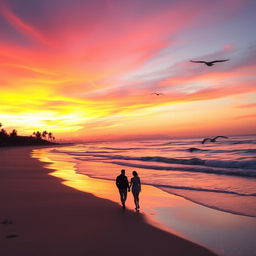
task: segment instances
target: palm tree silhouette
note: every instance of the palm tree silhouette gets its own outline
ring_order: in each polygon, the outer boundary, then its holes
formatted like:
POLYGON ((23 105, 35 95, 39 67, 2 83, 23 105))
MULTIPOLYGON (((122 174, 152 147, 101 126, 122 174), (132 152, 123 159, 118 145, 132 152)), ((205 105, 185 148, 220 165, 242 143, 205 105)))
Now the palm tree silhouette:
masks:
POLYGON ((10 137, 17 137, 17 130, 15 129, 14 128, 10 134, 10 137))
POLYGON ((50 131, 48 134, 48 139, 51 140, 52 138, 52 133, 50 131))
POLYGON ((43 138, 47 138, 46 137, 48 133, 46 130, 44 131, 43 131, 42 136, 43 138))
POLYGON ((42 135, 38 130, 35 134, 36 137, 39 141, 41 139, 42 135))

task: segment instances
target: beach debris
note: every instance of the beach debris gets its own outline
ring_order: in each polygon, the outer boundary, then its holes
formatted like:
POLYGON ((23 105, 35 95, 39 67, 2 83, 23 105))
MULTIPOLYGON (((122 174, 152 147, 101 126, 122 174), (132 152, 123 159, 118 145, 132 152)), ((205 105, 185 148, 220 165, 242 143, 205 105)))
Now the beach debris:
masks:
POLYGON ((16 234, 9 234, 11 235, 7 235, 6 238, 15 238, 19 236, 16 234))
POLYGON ((208 66, 212 66, 216 63, 221 62, 225 62, 230 60, 228 59, 222 59, 224 60, 220 60, 208 61, 202 61, 190 60, 190 62, 197 63, 202 63, 208 66))

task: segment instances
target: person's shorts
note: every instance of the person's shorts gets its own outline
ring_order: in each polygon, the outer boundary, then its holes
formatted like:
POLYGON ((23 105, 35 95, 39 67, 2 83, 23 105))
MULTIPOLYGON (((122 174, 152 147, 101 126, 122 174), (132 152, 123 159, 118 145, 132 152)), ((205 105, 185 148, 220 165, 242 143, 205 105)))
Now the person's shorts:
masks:
POLYGON ((127 189, 119 189, 119 192, 123 194, 127 193, 127 189))

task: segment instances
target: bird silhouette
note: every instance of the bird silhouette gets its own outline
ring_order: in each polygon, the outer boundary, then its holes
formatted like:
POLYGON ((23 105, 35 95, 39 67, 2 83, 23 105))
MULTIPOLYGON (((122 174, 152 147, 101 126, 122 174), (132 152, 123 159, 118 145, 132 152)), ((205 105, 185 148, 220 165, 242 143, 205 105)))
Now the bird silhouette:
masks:
POLYGON ((155 94, 157 96, 165 95, 162 93, 154 93, 156 92, 150 94, 155 94))
POLYGON ((202 61, 190 60, 190 62, 197 63, 202 63, 208 66, 212 66, 216 63, 221 62, 225 62, 230 60, 228 59, 222 59, 224 60, 220 60, 208 61, 202 61))
POLYGON ((208 139, 210 142, 214 142, 217 140, 215 139, 222 138, 229 138, 225 136, 217 136, 213 138, 204 138, 202 142, 203 145, 208 139))

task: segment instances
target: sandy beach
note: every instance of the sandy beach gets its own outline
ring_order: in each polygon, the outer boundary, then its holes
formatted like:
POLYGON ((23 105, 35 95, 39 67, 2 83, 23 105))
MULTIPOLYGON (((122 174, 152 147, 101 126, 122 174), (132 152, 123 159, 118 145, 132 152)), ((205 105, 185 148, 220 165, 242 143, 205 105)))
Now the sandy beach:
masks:
POLYGON ((44 164, 35 159, 31 158, 32 147, 25 147, 21 148, 9 148, 1 149, 0 170, 1 207, 0 218, 1 222, 6 219, 12 220, 12 224, 1 224, 1 238, 0 253, 7 256, 26 255, 131 255, 215 255, 208 250, 193 243, 156 228, 146 223, 142 214, 137 214, 127 209, 124 213, 116 203, 95 197, 91 194, 82 192, 61 184, 60 179, 48 175, 49 169, 44 168, 44 164))

